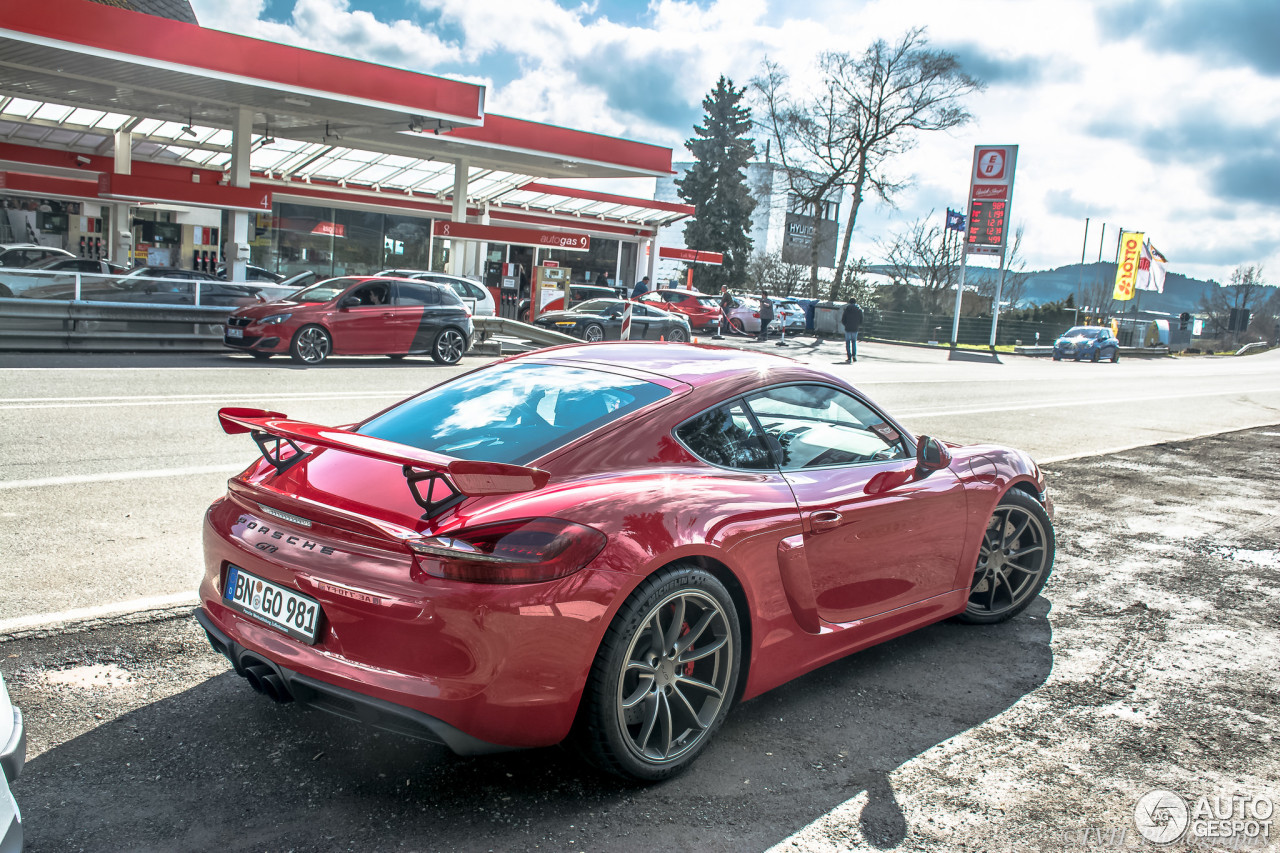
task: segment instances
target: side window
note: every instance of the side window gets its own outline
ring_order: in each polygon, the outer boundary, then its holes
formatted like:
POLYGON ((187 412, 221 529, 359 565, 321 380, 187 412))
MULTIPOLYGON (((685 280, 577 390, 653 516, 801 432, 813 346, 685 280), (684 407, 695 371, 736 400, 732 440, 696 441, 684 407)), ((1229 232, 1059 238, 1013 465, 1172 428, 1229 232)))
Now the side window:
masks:
POLYGON ((363 285, 353 291, 350 295, 356 297, 359 301, 359 307, 372 307, 389 304, 390 300, 389 285, 380 281, 363 285))
POLYGON ((723 467, 753 470, 771 470, 775 467, 763 439, 753 425, 742 404, 738 402, 724 405, 696 416, 676 428, 676 435, 695 455, 706 461, 723 467))
POLYGON ((770 389, 747 399, 748 404, 766 432, 776 438, 782 449, 782 469, 787 470, 875 462, 908 457, 907 448, 899 433, 867 404, 847 393, 833 387, 815 384, 786 386, 770 389))
POLYGON ((395 290, 395 304, 399 306, 413 306, 436 305, 441 304, 441 290, 432 285, 403 282, 397 282, 395 290))

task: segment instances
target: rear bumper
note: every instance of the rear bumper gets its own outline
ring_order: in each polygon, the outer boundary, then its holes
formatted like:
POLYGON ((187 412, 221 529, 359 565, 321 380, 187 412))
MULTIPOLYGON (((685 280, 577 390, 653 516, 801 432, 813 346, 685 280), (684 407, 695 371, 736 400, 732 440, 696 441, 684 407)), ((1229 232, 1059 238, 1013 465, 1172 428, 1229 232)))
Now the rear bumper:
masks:
POLYGON ((19 708, 12 708, 14 727, 8 742, 0 746, 0 765, 3 769, 4 776, 10 783, 19 776, 25 763, 26 749, 26 735, 23 718, 19 708))
POLYGON ((248 650, 221 631, 201 607, 194 611, 195 618, 204 630, 213 649, 228 658, 238 674, 244 677, 249 666, 266 665, 280 678, 293 701, 380 729, 424 741, 446 746, 459 755, 476 755, 507 751, 520 748, 492 744, 471 736, 440 720, 422 712, 327 683, 298 673, 281 666, 262 655, 248 650))

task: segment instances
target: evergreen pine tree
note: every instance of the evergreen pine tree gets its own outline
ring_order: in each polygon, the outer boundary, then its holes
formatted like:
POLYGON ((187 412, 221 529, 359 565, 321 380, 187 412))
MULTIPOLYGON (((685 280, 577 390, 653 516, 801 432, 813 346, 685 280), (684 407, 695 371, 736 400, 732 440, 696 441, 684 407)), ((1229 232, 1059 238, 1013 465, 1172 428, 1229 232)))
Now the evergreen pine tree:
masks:
POLYGON ((717 294, 722 284, 737 289, 747 284, 747 265, 752 250, 751 215, 756 203, 747 185, 745 167, 755 154, 754 142, 747 136, 752 126, 750 109, 741 103, 746 88, 736 88, 723 74, 714 88, 703 100, 705 116, 702 124, 694 128, 695 136, 685 141, 696 162, 676 184, 680 197, 697 209, 696 217, 686 222, 684 234, 686 246, 691 249, 721 252, 725 255, 723 267, 692 263, 694 286, 705 293, 717 294))

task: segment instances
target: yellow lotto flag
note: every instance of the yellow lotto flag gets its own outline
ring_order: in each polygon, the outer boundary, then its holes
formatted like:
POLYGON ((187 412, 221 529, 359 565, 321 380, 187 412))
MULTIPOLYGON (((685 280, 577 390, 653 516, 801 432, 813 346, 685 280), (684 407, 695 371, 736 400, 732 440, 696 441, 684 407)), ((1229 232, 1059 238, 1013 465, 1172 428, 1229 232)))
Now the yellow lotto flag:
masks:
POLYGON ((1137 277, 1144 239, 1144 232, 1126 232, 1121 233, 1119 256, 1113 296, 1115 301, 1126 301, 1134 298, 1137 277))

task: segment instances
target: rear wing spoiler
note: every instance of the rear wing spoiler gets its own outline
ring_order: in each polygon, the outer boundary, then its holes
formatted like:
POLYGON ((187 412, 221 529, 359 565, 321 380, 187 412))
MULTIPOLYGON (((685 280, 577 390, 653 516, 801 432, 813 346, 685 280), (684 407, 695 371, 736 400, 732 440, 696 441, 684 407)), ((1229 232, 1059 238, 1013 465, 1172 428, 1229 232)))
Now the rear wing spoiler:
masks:
POLYGON ((342 429, 293 420, 281 413, 256 409, 228 407, 219 410, 218 419, 227 434, 250 433, 265 461, 281 474, 312 454, 299 444, 326 448, 400 465, 415 501, 430 515, 463 496, 483 496, 513 494, 541 489, 549 481, 550 473, 540 469, 503 463, 460 459, 342 429), (419 485, 427 483, 425 495, 419 485))

